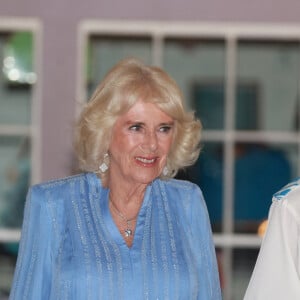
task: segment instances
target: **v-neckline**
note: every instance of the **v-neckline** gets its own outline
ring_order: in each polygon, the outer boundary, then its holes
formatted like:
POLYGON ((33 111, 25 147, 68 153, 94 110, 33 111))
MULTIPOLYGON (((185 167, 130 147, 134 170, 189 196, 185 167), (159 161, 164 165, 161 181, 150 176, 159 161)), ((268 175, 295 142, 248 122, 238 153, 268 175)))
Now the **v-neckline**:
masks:
POLYGON ((144 225, 148 210, 152 200, 150 196, 152 188, 152 183, 147 186, 145 193, 143 202, 137 217, 135 230, 132 245, 129 247, 126 243, 117 226, 114 221, 109 208, 109 189, 101 187, 101 182, 99 178, 94 174, 97 184, 101 192, 100 197, 100 207, 101 215, 103 218, 103 222, 106 227, 107 235, 120 247, 126 247, 126 249, 131 250, 136 249, 140 249, 143 237, 144 225))

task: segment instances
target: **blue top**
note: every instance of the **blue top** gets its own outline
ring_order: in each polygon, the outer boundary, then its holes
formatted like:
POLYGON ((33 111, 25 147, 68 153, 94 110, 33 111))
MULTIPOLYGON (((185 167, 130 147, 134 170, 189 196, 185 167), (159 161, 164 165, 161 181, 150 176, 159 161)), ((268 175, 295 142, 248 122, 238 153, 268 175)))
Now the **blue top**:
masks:
POLYGON ((186 181, 157 179, 147 187, 143 203, 138 216, 133 244, 131 248, 127 246, 113 221, 108 205, 108 189, 102 187, 101 182, 94 173, 86 173, 33 186, 28 193, 19 252, 10 299, 43 300, 50 299, 54 300, 145 299, 189 299, 216 300, 221 299, 216 259, 209 220, 202 194, 198 186, 186 181))

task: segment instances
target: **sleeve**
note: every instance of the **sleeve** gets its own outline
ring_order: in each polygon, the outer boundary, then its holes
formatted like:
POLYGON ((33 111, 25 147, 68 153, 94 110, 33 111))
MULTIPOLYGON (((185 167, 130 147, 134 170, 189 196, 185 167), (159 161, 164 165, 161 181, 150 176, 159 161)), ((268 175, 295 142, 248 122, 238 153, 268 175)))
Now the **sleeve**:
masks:
POLYGON ((35 300, 40 299, 47 300, 49 297, 51 286, 51 255, 50 248, 52 231, 51 228, 51 223, 47 209, 47 203, 43 191, 37 187, 34 187, 29 190, 26 201, 20 244, 16 267, 14 275, 13 282, 9 299, 12 300, 35 300))
POLYGON ((269 215, 269 221, 266 233, 262 243, 255 267, 243 300, 266 300, 264 299, 280 300, 284 299, 295 300, 300 298, 300 287, 298 259, 299 253, 299 229, 296 217, 292 210, 284 200, 277 201, 275 200, 272 204, 269 215))
POLYGON ((202 193, 198 186, 195 186, 194 192, 192 196, 191 217, 192 230, 193 244, 195 248, 196 254, 201 260, 199 263, 200 268, 199 269, 200 274, 199 275, 202 279, 200 284, 206 284, 200 288, 206 294, 201 294, 201 297, 198 299, 203 299, 218 300, 222 298, 221 295, 220 282, 218 269, 215 248, 213 241, 211 226, 207 209, 205 201, 202 193))

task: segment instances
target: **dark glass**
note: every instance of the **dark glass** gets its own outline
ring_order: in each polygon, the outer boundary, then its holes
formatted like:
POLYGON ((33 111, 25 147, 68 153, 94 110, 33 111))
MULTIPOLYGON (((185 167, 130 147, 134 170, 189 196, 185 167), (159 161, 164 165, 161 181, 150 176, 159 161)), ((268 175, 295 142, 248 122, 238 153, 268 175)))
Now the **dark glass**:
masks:
POLYGON ((267 144, 241 143, 235 145, 235 169, 234 210, 235 231, 241 233, 257 233, 259 225, 267 218, 269 209, 272 201, 272 195, 291 180, 295 176, 297 171, 295 168, 298 164, 294 159, 297 155, 297 146, 286 144, 281 145, 267 144))
POLYGON ((32 86, 36 80, 36 75, 32 69, 33 43, 32 34, 25 32, 13 33, 15 34, 0 35, 0 63, 2 71, 0 74, 0 125, 29 125, 31 121, 31 108, 32 86))
POLYGON ((141 60, 147 64, 152 64, 152 41, 150 37, 142 36, 96 35, 91 35, 88 42, 86 57, 87 63, 87 84, 88 96, 92 93, 108 71, 117 63, 121 60, 130 57, 135 57, 141 60))
POLYGON ((300 46, 298 41, 269 41, 241 40, 238 44, 237 67, 237 81, 236 113, 235 117, 236 129, 243 130, 264 130, 295 131, 299 129, 299 92, 300 46))
POLYGON ((20 228, 23 220, 23 211, 27 192, 30 182, 31 171, 30 164, 30 143, 28 137, 4 137, 0 137, 0 228, 20 228))
POLYGON ((9 294, 13 278, 14 271, 16 262, 18 248, 18 244, 14 243, 0 243, 0 299, 4 299, 2 300, 8 299, 9 294))
POLYGON ((167 38, 165 41, 163 55, 163 67, 175 80, 181 89, 184 95, 187 107, 197 110, 197 114, 203 119, 205 129, 216 128, 220 129, 224 127, 223 120, 224 99, 223 94, 220 94, 220 85, 222 90, 225 76, 225 45, 224 40, 219 39, 179 38, 167 38))
MULTIPOLYGON (((258 255, 259 249, 233 249, 233 267, 232 290, 232 300, 238 300, 243 299, 245 293, 251 277, 256 260, 258 255)), ((224 281, 226 282, 226 277, 224 281)))
POLYGON ((202 151, 198 160, 194 165, 179 173, 177 177, 182 179, 186 179, 195 183, 200 187, 203 193, 206 203, 208 210, 213 231, 216 232, 221 232, 222 216, 222 212, 223 206, 222 202, 223 196, 223 186, 222 182, 223 178, 223 149, 221 143, 209 143, 204 143, 202 151))

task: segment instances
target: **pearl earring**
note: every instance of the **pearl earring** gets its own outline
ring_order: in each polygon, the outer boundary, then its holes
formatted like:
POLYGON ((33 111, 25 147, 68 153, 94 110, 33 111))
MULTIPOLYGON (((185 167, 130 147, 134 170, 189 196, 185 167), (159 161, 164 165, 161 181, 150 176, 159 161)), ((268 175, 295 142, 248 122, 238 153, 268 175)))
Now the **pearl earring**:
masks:
POLYGON ((108 170, 108 166, 106 162, 105 163, 105 159, 109 156, 108 155, 106 152, 104 155, 102 164, 99 166, 99 170, 103 173, 104 173, 108 170))

